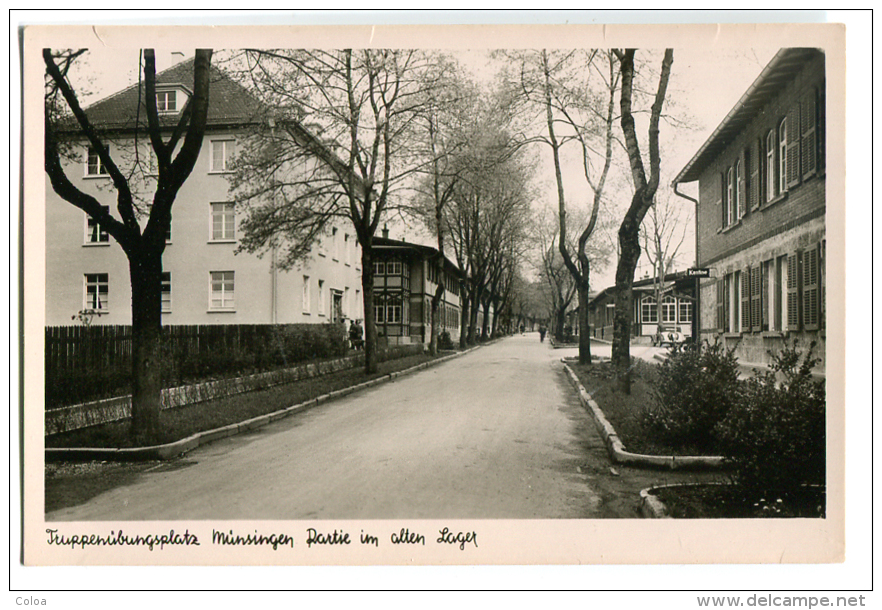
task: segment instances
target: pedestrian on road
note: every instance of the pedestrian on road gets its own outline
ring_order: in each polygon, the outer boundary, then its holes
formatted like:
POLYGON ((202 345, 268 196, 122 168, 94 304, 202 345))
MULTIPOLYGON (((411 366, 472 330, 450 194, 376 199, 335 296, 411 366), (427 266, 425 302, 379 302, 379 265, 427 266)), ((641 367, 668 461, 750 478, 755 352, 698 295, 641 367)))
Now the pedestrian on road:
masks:
POLYGON ((520 334, 523 335, 525 330, 524 324, 520 324, 520 334))
POLYGON ((544 342, 544 338, 546 333, 546 329, 544 325, 540 325, 539 329, 540 341, 540 342, 544 342))

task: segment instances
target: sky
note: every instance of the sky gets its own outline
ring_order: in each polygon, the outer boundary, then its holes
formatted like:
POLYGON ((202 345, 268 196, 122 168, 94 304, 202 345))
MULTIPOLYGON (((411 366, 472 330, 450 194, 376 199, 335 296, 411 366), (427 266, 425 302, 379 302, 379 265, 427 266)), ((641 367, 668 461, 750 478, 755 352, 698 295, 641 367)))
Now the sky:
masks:
MULTIPOLYGON (((662 176, 659 197, 672 199, 672 204, 679 207, 685 219, 694 204, 669 193, 670 181, 688 162, 756 78, 778 49, 774 47, 760 48, 730 48, 718 50, 680 48, 675 49, 666 105, 666 110, 687 120, 692 129, 676 128, 669 124, 661 124, 660 146, 662 158, 662 176)), ((83 104, 90 104, 137 82, 138 52, 129 49, 108 51, 96 49, 88 53, 87 60, 71 77, 74 86, 88 92, 82 98, 83 104)), ((537 155, 541 185, 540 201, 534 202, 534 208, 557 207, 551 154, 546 150, 537 155)), ((455 56, 480 80, 490 80, 495 62, 490 61, 486 50, 456 51, 455 56)), ((564 167, 568 198, 571 202, 588 201, 588 194, 579 162, 564 167)), ((414 223, 389 218, 392 236, 422 243, 432 243, 429 234, 414 223)), ((674 270, 683 270, 694 263, 694 231, 688 227, 686 238, 678 254, 674 270)), ((615 257, 611 257, 608 266, 592 271, 592 291, 601 290, 614 282, 615 257)), ((156 49, 157 72, 162 70, 193 54, 191 50, 176 51, 156 49)), ((619 206, 625 206, 630 198, 630 183, 620 181, 607 187, 607 195, 619 206)), ((636 272, 638 279, 651 271, 644 254, 636 272)), ((697 197, 696 184, 681 186, 681 192, 697 197)), ((660 53, 646 55, 656 60, 655 70, 660 64, 660 53)), ((625 163, 624 151, 619 151, 621 163, 625 163)), ((222 57, 222 53, 215 53, 215 59, 222 57)), ((612 233, 607 239, 615 240, 612 233)))

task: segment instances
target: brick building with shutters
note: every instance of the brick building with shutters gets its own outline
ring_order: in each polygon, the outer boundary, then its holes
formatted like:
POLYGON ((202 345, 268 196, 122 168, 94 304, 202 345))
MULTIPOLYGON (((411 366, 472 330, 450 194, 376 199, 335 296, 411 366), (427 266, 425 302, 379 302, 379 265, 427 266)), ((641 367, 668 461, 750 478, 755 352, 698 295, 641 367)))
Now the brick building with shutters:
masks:
POLYGON ((816 357, 825 358, 825 246, 826 242, 825 105, 825 57, 821 49, 789 48, 778 52, 728 115, 674 180, 674 185, 698 181, 699 196, 696 205, 696 266, 711 269, 711 277, 700 281, 698 312, 699 332, 702 340, 722 339, 743 363, 768 364, 770 351, 774 352, 795 338, 803 345, 817 340, 816 357))

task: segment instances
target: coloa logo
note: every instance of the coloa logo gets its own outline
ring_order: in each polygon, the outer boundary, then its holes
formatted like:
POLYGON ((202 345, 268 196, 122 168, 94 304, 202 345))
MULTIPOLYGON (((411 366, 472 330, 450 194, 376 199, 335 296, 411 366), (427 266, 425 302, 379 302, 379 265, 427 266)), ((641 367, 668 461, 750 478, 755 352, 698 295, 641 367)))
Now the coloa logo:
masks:
POLYGON ((16 597, 16 605, 21 606, 35 606, 40 605, 44 606, 47 605, 47 600, 42 598, 28 597, 16 597))

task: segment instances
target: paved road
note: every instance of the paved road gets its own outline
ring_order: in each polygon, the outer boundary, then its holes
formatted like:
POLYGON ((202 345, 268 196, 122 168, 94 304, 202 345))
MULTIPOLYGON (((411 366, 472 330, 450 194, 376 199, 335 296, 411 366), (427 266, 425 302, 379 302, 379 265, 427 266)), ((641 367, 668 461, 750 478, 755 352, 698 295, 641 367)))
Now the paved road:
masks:
POLYGON ((563 350, 553 350, 534 333, 508 338, 422 372, 320 406, 250 433, 218 441, 139 475, 134 482, 102 494, 81 505, 48 513, 47 520, 112 520, 458 518, 573 518, 634 517, 637 490, 654 482, 656 475, 621 469, 614 473, 592 423, 563 375, 560 360, 563 350))

